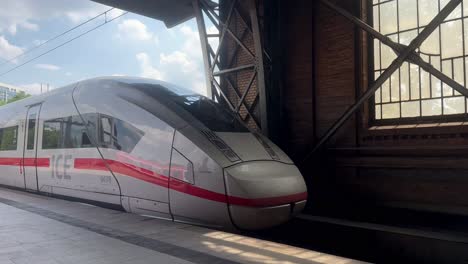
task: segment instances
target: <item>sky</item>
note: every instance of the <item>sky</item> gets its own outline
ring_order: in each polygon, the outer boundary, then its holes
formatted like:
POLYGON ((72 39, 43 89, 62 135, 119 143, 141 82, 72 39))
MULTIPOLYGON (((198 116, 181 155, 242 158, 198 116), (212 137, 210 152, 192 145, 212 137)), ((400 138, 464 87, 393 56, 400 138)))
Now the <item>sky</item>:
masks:
MULTIPOLYGON (((8 73, 4 73, 41 54, 105 22, 104 15, 60 38, 15 59, 13 58, 57 35, 109 9, 110 7, 86 0, 2 0, 0 10, 0 82, 22 87, 30 94, 40 94, 40 83, 49 84, 52 89, 57 88, 81 80, 99 76, 139 76, 167 81, 206 95, 203 62, 196 21, 193 19, 168 30, 161 21, 129 13, 76 40, 8 73)), ((121 10, 114 9, 106 15, 108 20, 123 14, 121 10)))

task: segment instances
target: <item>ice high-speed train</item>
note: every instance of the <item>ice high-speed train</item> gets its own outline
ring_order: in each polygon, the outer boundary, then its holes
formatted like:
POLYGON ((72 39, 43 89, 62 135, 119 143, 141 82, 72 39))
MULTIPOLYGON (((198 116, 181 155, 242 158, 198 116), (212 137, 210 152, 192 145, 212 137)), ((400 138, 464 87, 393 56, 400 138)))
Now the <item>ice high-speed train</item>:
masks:
POLYGON ((258 229, 270 227, 285 222, 303 209, 307 198, 307 192, 304 180, 297 168, 284 152, 266 138, 250 131, 228 110, 212 100, 167 83, 147 79, 118 77, 114 78, 97 78, 76 83, 41 95, 35 96, 0 107, 0 184, 64 198, 71 198, 125 210, 134 213, 223 228, 258 229))

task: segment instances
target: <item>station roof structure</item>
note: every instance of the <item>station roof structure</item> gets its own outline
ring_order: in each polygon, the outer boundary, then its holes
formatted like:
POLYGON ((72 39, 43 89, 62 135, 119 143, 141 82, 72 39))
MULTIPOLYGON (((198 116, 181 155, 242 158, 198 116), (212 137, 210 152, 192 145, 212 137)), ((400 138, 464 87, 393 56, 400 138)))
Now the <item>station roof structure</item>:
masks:
POLYGON ((168 28, 175 26, 188 20, 195 16, 192 4, 192 0, 154 0, 150 1, 146 0, 92 0, 92 1, 117 8, 148 17, 163 21, 168 28))

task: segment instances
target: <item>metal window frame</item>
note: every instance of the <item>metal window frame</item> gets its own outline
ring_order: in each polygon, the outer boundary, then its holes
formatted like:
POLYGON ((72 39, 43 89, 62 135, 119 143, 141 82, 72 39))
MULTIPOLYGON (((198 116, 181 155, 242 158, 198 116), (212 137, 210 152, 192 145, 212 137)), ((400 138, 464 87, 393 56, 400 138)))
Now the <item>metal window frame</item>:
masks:
MULTIPOLYGON (((404 62, 408 64, 408 92, 409 100, 403 100, 401 96, 401 68, 398 70, 399 74, 399 99, 394 101, 383 102, 382 97, 382 90, 380 90, 380 99, 379 103, 375 103, 375 95, 369 101, 369 109, 368 126, 375 126, 434 123, 464 121, 468 121, 468 112, 467 101, 464 100, 465 113, 451 114, 444 113, 445 98, 460 98, 463 94, 456 95, 453 88, 451 95, 444 95, 444 81, 441 81, 440 88, 441 91, 439 96, 433 95, 433 78, 438 78, 428 71, 424 71, 429 75, 429 98, 422 98, 423 93, 421 84, 422 80, 421 65, 418 70, 419 80, 419 99, 412 99, 411 92, 411 70, 409 62, 404 62), (423 110, 422 106, 423 102, 428 100, 440 100, 441 104, 441 114, 437 115, 427 116, 423 115, 423 110), (419 102, 419 116, 411 117, 402 117, 402 103, 406 102, 419 102), (393 104, 398 102, 400 115, 395 118, 383 118, 383 106, 387 104, 393 104), (377 118, 375 109, 377 105, 380 105, 380 118, 377 118)), ((466 88, 467 83, 466 64, 465 59, 468 59, 468 54, 465 54, 465 39, 463 36, 463 55, 459 56, 442 58, 442 25, 449 22, 460 21, 461 25, 462 34, 465 34, 464 29, 464 20, 468 18, 464 11, 462 0, 461 4, 461 12, 460 17, 448 19, 441 22, 438 27, 440 54, 429 54, 419 51, 418 54, 429 57, 429 62, 433 61, 433 57, 439 57, 440 68, 439 72, 443 72, 443 63, 450 60, 451 66, 451 74, 450 78, 455 81, 453 67, 454 61, 459 59, 463 60, 463 83, 466 88)), ((365 0, 367 5, 367 23, 373 27, 374 7, 391 2, 395 2, 397 10, 397 31, 390 33, 384 35, 388 37, 394 35, 400 36, 403 33, 414 31, 418 32, 425 27, 420 25, 419 10, 419 0, 416 0, 417 16, 417 23, 416 27, 400 30, 399 21, 399 0, 394 0, 384 1, 374 4, 372 0, 365 0)), ((378 70, 375 70, 374 49, 373 37, 369 35, 368 44, 369 60, 368 75, 369 82, 374 82, 376 73, 385 71, 381 68, 382 55, 382 42, 379 46, 380 66, 378 70)), ((437 1, 439 13, 441 9, 441 0, 437 1)), ((392 88, 388 87, 389 91, 391 97, 392 88)), ((379 22, 381 17, 379 13, 379 22)))
POLYGON ((370 83, 367 89, 361 95, 326 132, 302 162, 306 162, 318 152, 347 120, 365 103, 374 96, 375 92, 400 68, 403 63, 408 62, 419 65, 423 69, 428 72, 466 97, 468 97, 468 89, 458 83, 440 71, 436 70, 433 66, 423 60, 415 51, 440 25, 463 0, 450 0, 444 7, 407 46, 392 41, 391 39, 377 31, 359 18, 353 15, 344 9, 333 3, 328 0, 320 0, 321 3, 343 16, 359 27, 361 29, 391 48, 397 53, 397 57, 374 82, 370 83))

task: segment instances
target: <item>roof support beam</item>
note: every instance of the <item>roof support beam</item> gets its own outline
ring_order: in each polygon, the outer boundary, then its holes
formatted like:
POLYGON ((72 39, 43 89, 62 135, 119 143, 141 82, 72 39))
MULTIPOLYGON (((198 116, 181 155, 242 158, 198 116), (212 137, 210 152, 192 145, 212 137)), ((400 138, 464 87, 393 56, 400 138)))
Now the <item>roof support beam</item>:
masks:
POLYGON ((192 0, 199 31, 203 52, 205 67, 205 74, 207 79, 208 95, 212 98, 221 102, 223 101, 244 120, 243 116, 251 118, 251 127, 261 131, 264 135, 268 135, 267 101, 265 79, 264 56, 267 64, 271 63, 268 55, 264 49, 262 41, 256 0, 235 1, 237 0, 221 2, 226 7, 220 9, 219 4, 206 0, 192 0), (207 32, 208 23, 214 25, 218 33, 207 32), (214 39, 218 39, 218 47, 214 50, 209 42, 214 39), (244 54, 247 60, 243 64, 237 63, 237 59, 244 54), (243 18, 241 10, 245 10, 243 18), (253 39, 253 45, 248 44, 253 39), (242 81, 244 77, 249 80, 242 81), (219 97, 214 98, 217 93, 219 97))

